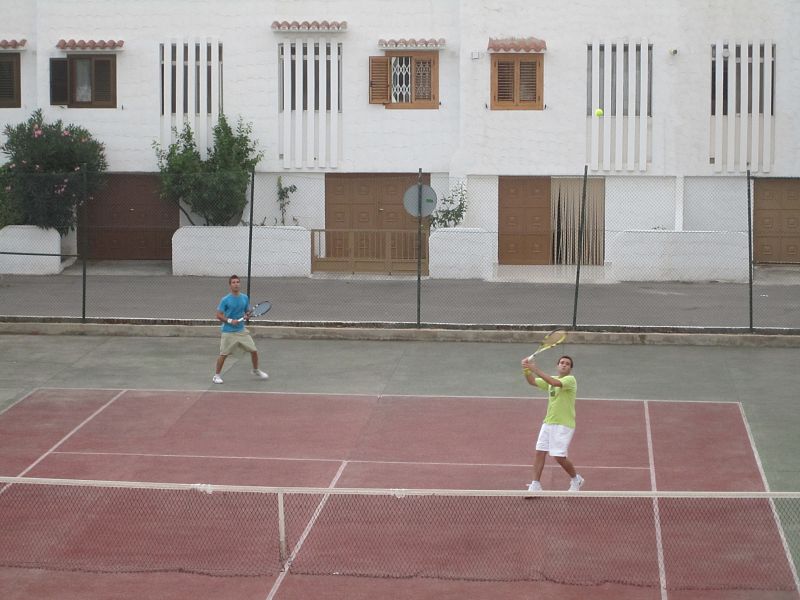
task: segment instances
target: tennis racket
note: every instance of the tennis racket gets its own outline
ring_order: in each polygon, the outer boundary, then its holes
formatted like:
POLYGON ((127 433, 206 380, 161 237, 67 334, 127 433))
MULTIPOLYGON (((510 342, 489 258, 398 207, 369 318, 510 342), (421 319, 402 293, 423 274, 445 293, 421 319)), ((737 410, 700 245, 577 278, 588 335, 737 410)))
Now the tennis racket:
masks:
POLYGON ((252 306, 246 313, 246 318, 251 318, 258 317, 262 316, 268 312, 272 307, 271 302, 267 301, 262 301, 257 304, 252 306))
POLYGON ((536 351, 528 357, 528 360, 532 360, 536 355, 565 341, 567 337, 567 330, 556 330, 547 334, 540 344, 536 351))

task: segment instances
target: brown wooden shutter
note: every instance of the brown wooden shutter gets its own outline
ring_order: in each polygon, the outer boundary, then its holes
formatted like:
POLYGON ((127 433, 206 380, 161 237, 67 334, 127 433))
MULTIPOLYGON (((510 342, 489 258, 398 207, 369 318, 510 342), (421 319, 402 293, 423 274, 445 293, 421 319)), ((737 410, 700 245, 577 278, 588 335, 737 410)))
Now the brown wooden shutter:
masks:
POLYGON ((19 107, 21 104, 20 87, 20 59, 19 54, 15 53, 14 54, 0 55, 0 107, 8 108, 19 107))
POLYGON ((385 56, 373 56, 369 58, 369 103, 374 104, 388 104, 390 100, 389 73, 390 73, 389 57, 385 56))
MULTIPOLYGON (((93 100, 96 105, 101 106, 115 106, 115 92, 114 61, 113 57, 94 58, 93 73, 93 100)), ((188 96, 184 88, 185 97, 188 96)))
POLYGON ((69 101, 68 86, 68 62, 66 58, 55 58, 50 60, 50 105, 67 105, 69 101))
POLYGON ((496 57, 493 82, 494 86, 493 97, 494 103, 505 104, 513 104, 515 99, 515 62, 513 59, 507 60, 496 57))

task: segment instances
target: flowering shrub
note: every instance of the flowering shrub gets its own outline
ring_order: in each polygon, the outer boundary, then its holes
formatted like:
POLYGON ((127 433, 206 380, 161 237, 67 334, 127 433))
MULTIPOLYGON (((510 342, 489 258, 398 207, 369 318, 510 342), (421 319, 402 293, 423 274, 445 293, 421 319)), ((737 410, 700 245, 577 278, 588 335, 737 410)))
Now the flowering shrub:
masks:
POLYGON ((41 110, 36 110, 26 122, 13 126, 9 125, 3 130, 7 140, 0 148, 9 161, 0 167, 0 215, 13 223, 55 229, 63 235, 76 227, 76 208, 101 185, 103 173, 107 168, 103 144, 93 139, 91 134, 83 127, 63 124, 61 120, 45 124, 41 110))

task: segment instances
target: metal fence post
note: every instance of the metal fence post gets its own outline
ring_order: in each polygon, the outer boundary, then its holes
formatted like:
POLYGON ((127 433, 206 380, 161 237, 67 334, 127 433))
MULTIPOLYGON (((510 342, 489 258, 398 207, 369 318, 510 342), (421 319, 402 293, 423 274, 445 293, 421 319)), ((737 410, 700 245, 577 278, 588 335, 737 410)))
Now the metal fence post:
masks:
POLYGON ((249 226, 248 258, 247 263, 247 289, 246 293, 249 300, 251 297, 251 278, 252 256, 253 223, 254 207, 254 180, 255 172, 251 171, 250 194, 249 226))
POLYGON ((580 216, 577 255, 577 262, 576 277, 574 295, 574 301, 572 327, 577 328, 577 314, 581 265, 583 248, 584 226, 586 201, 586 197, 588 170, 588 165, 585 165, 583 179, 583 185, 580 216))
POLYGON ((80 212, 79 219, 82 224, 84 233, 81 240, 82 280, 82 311, 81 316, 82 322, 86 323, 87 277, 87 258, 89 245, 88 208, 88 193, 87 170, 87 164, 83 163, 81 167, 82 177, 82 201, 80 207, 80 212))
POLYGON ((752 333, 754 329, 753 310, 753 235, 751 205, 751 173, 749 169, 747 171, 747 208, 748 230, 748 264, 749 318, 749 329, 752 333))

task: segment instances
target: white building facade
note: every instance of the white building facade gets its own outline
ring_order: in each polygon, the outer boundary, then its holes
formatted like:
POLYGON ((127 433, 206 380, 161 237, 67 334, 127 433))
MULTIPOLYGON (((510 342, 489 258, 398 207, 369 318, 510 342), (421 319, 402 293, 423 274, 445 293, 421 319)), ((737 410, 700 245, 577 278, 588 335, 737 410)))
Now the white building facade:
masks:
MULTIPOLYGON (((755 216, 784 222, 778 234, 765 229, 755 245, 764 262, 799 262, 797 229, 800 157, 800 50, 794 40, 800 24, 800 4, 795 0, 711 0, 700 3, 671 0, 575 2, 438 0, 242 1, 0 0, 0 65, 17 97, 0 104, 0 126, 21 122, 39 107, 47 118, 83 125, 105 144, 111 172, 156 172, 153 142, 169 144, 174 129, 189 123, 203 148, 220 113, 250 123, 264 153, 257 177, 271 191, 278 176, 299 188, 293 199, 294 220, 308 229, 331 229, 331 210, 333 188, 349 173, 378 190, 381 175, 425 173, 441 197, 459 180, 466 183, 470 205, 461 226, 489 235, 487 278, 513 276, 507 266, 575 264, 568 244, 553 238, 575 210, 576 179, 585 169, 597 183, 590 213, 595 221, 592 241, 601 250, 588 264, 616 268, 600 278, 629 279, 642 269, 652 269, 651 278, 669 279, 687 265, 681 253, 740 256, 747 253, 746 171, 764 180, 761 198, 769 198, 772 180, 780 191, 777 218, 769 201, 756 199, 755 216), (549 220, 541 240, 539 226, 519 224, 525 218, 549 220), (642 259, 656 251, 669 259, 655 266, 642 259), (530 211, 519 198, 527 189, 534 200, 530 211), (549 206, 535 204, 538 197, 549 199, 549 206)), ((717 273, 700 268, 696 278, 741 279, 741 269, 717 264, 717 273)), ((275 219, 276 206, 265 198, 255 206, 256 222, 275 219)))

